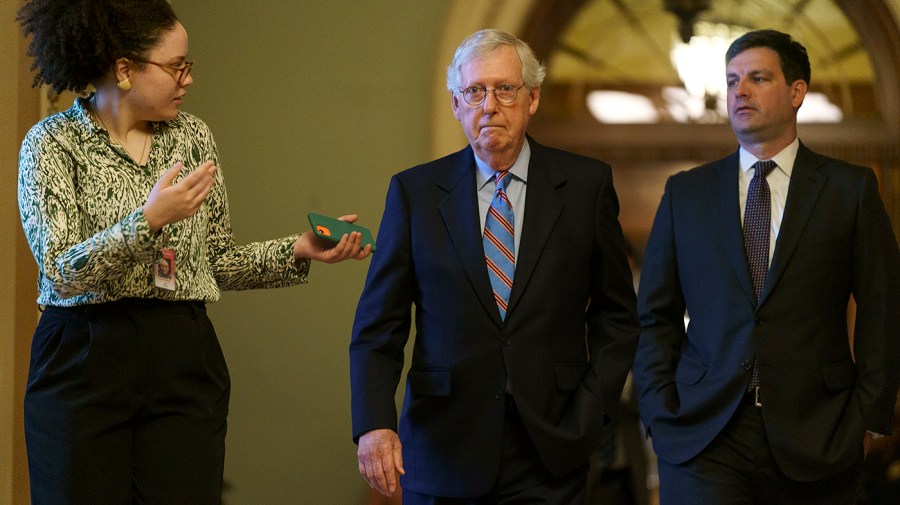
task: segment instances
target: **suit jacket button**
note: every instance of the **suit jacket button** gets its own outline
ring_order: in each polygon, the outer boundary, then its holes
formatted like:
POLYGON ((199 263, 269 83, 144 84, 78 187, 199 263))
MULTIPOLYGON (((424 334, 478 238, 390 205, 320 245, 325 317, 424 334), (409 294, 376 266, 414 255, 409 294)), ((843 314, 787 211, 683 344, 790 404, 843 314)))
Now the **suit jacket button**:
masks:
POLYGON ((503 346, 507 346, 511 345, 511 339, 507 337, 504 337, 502 340, 502 344, 503 346))
POLYGON ((742 365, 745 370, 750 370, 752 367, 752 363, 750 360, 746 360, 742 362, 742 365))
POLYGON ((757 317, 754 318, 754 323, 757 327, 758 326, 762 325, 763 321, 761 318, 757 317))
POLYGON ((495 398, 498 400, 502 400, 504 397, 504 393, 502 389, 497 389, 495 393, 495 398))

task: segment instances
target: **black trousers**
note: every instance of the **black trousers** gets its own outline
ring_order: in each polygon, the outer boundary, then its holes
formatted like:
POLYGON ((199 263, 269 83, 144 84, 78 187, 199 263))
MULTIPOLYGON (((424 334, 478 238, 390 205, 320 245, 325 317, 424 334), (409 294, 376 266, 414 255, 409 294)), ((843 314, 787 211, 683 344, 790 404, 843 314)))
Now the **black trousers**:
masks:
POLYGON ((492 491, 486 496, 474 498, 450 498, 424 495, 404 490, 402 500, 404 505, 581 505, 585 503, 587 480, 588 460, 583 468, 569 475, 558 477, 554 476, 546 469, 528 435, 511 396, 507 395, 503 440, 503 456, 499 475, 492 491))
POLYGON ((218 340, 202 303, 129 299, 104 304, 66 308, 46 307, 33 338, 29 377, 25 397, 25 429, 33 505, 127 505, 138 504, 197 505, 220 504, 230 380, 218 340))
MULTIPOLYGON (((660 483, 660 505, 667 505, 852 505, 860 468, 855 466, 840 474, 816 482, 797 482, 783 474, 772 456, 765 430, 761 409, 755 406, 752 395, 748 394, 728 424, 707 448, 697 456, 682 464, 672 464, 659 459, 658 464, 660 483)), ((860 456, 862 456, 862 440, 860 440, 860 456)))

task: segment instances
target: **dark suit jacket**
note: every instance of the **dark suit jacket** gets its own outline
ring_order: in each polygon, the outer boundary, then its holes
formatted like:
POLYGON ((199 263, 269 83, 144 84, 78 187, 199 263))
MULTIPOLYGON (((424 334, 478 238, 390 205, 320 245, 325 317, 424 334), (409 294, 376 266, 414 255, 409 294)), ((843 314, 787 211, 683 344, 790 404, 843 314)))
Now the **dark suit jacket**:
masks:
POLYGON ((826 478, 859 462, 865 430, 889 434, 898 381, 898 357, 900 353, 900 253, 871 170, 815 154, 801 144, 793 169, 782 224, 761 297, 757 305, 743 246, 738 195, 738 153, 669 178, 644 257, 639 296, 639 312, 643 328, 633 374, 639 390, 641 411, 659 457, 676 464, 693 458, 712 441, 732 416, 746 390, 754 356, 758 356, 762 412, 771 449, 780 468, 793 480, 808 481, 826 478), (853 351, 848 344, 847 303, 852 294, 858 304, 853 351), (683 318, 686 310, 691 319, 686 333, 683 318))
POLYGON ((532 147, 520 248, 506 322, 500 319, 486 270, 476 191, 476 167, 471 147, 393 176, 377 241, 378 245, 357 310, 350 349, 353 431, 355 440, 366 431, 381 428, 398 429, 394 396, 404 363, 404 348, 410 332, 410 308, 415 305, 415 338, 399 429, 407 475, 400 481, 404 488, 430 495, 463 497, 486 494, 494 483, 500 466, 505 391, 507 380, 525 426, 547 468, 558 476, 584 466, 599 442, 604 420, 615 413, 639 334, 633 288, 609 165, 591 159, 542 146, 529 139, 532 147))

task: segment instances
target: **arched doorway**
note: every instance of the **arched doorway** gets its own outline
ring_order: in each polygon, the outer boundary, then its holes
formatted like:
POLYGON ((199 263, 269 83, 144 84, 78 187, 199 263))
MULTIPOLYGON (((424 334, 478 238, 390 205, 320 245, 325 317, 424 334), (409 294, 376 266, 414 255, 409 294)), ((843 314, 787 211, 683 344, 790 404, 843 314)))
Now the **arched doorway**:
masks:
MULTIPOLYGON (((670 37, 676 23, 673 14, 665 11, 663 0, 574 0, 563 2, 548 0, 481 2, 455 1, 448 15, 438 61, 449 62, 458 41, 479 28, 492 27, 507 30, 528 41, 540 59, 551 64, 551 75, 545 83, 541 107, 530 128, 532 135, 546 144, 590 155, 612 163, 616 171, 617 187, 623 204, 622 223, 634 248, 641 251, 666 177, 671 173, 720 156, 737 147, 736 141, 727 124, 681 124, 670 122, 647 124, 603 124, 590 116, 583 98, 592 85, 589 77, 582 82, 583 89, 562 86, 553 79, 553 65, 559 52, 578 52, 579 47, 571 48, 569 29, 577 25, 598 27, 591 35, 597 40, 623 33, 631 33, 617 48, 623 50, 622 44, 642 44, 641 39, 664 40, 670 37), (606 19, 585 20, 585 16, 601 16, 608 15, 606 19)), ((884 0, 793 0, 788 2, 769 0, 727 0, 714 2, 716 9, 697 18, 721 16, 723 12, 752 29, 770 27, 793 33, 805 32, 811 41, 804 40, 813 61, 813 87, 820 83, 832 87, 832 93, 850 97, 855 114, 843 123, 801 124, 800 134, 804 142, 820 152, 874 168, 879 176, 884 200, 894 223, 900 225, 900 35, 894 13, 884 0), (834 59, 863 58, 871 68, 867 82, 835 83, 839 78, 816 81, 823 70, 834 59), (840 31, 846 31, 847 43, 841 44, 840 31)), ((433 124, 433 151, 436 156, 456 150, 465 141, 449 112, 447 92, 435 85, 433 124)), ((677 78, 665 59, 669 49, 656 47, 658 53, 634 64, 658 68, 663 78, 677 78)), ((659 77, 655 82, 627 82, 631 86, 660 87, 659 77)), ((444 67, 438 64, 434 78, 443 83, 444 67)), ((598 69, 600 75, 610 69, 598 69)))

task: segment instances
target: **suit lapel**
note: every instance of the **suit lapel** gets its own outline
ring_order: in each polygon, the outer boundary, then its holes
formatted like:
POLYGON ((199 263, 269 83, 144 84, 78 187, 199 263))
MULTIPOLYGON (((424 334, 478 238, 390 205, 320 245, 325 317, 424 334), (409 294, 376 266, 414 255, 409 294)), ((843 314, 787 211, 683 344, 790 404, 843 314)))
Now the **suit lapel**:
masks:
POLYGON ((471 146, 459 152, 453 164, 438 181, 438 186, 448 193, 437 205, 447 230, 465 272, 476 293, 479 300, 498 325, 501 321, 487 272, 481 233, 481 229, 475 179, 476 167, 471 146))
POLYGON ((817 172, 820 161, 816 159, 816 155, 801 143, 795 161, 791 176, 785 208, 781 226, 777 239, 772 261, 760 299, 760 303, 764 302, 767 297, 777 284, 797 245, 800 237, 811 215, 826 180, 825 176, 817 172))
POLYGON ((549 236, 560 216, 564 205, 556 190, 566 182, 565 175, 552 158, 546 156, 545 148, 528 137, 531 149, 531 157, 529 165, 523 225, 513 284, 507 314, 507 319, 514 310, 531 277, 549 236))
POLYGON ((715 179, 710 186, 710 197, 713 219, 728 260, 747 296, 754 305, 757 301, 751 278, 743 240, 738 190, 739 160, 738 150, 731 155, 719 161, 714 169, 715 179))

